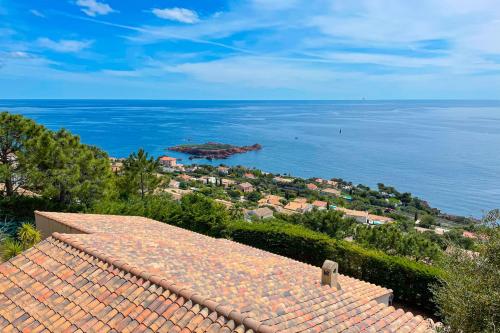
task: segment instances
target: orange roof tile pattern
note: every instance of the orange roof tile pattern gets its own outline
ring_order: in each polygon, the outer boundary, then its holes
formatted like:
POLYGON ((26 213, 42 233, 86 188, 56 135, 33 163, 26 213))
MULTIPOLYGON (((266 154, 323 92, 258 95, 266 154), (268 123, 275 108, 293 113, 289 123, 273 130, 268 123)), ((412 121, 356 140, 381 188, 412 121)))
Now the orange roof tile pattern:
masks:
POLYGON ((248 329, 214 310, 195 302, 180 292, 176 293, 163 286, 161 281, 154 283, 149 279, 128 272, 70 245, 62 239, 50 238, 0 266, 0 332, 190 332, 198 331, 207 332, 244 332, 248 329))
MULTIPOLYGON (((421 317, 378 303, 376 299, 391 292, 384 288, 342 275, 339 276, 340 290, 319 284, 322 269, 224 239, 216 239, 141 217, 52 213, 39 214, 83 232, 79 234, 55 235, 31 250, 0 266, 0 292, 9 295, 17 294, 20 289, 32 296, 8 298, 1 300, 17 311, 14 319, 8 310, 0 310, 0 322, 19 328, 21 323, 34 321, 51 326, 54 322, 43 321, 31 310, 45 305, 69 321, 69 327, 82 328, 88 321, 119 331, 127 331, 121 327, 114 328, 129 316, 118 307, 120 303, 102 303, 119 318, 99 317, 92 309, 104 301, 92 299, 84 304, 71 304, 66 301, 80 301, 72 294, 82 292, 81 288, 65 289, 68 280, 84 278, 95 298, 107 291, 101 287, 107 286, 103 276, 92 273, 98 269, 115 274, 125 282, 147 284, 140 291, 156 290, 165 298, 183 298, 179 308, 189 303, 182 311, 186 314, 196 307, 191 319, 197 316, 197 323, 205 322, 202 329, 193 324, 186 330, 186 319, 179 324, 177 320, 165 319, 172 331, 205 331, 211 325, 219 324, 208 331, 219 331, 246 330, 276 332, 349 331, 431 332, 431 324, 421 317), (78 305, 85 313, 77 320, 71 321, 72 309, 78 305), (50 298, 59 287, 66 291, 62 298, 50 298), (32 281, 53 273, 59 276, 36 282, 32 281), (203 320, 197 315, 204 309, 203 320), (194 300, 188 295, 197 295, 194 300)), ((119 298, 124 291, 118 286, 109 292, 119 298)), ((137 327, 144 322, 130 317, 126 322, 137 327)), ((161 326, 151 326, 155 321, 146 324, 153 331, 161 331, 161 326)), ((134 297, 148 298, 148 294, 134 297)))

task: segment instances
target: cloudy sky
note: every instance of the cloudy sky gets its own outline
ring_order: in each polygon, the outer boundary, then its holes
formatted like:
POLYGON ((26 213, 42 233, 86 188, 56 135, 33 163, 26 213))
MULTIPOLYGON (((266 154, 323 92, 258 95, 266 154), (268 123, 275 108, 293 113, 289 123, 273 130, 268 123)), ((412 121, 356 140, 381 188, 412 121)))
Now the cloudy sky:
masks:
POLYGON ((0 0, 0 98, 107 98, 186 99, 415 99, 423 98, 456 99, 500 99, 500 2, 496 0, 424 0, 414 1, 392 0, 195 0, 0 0))

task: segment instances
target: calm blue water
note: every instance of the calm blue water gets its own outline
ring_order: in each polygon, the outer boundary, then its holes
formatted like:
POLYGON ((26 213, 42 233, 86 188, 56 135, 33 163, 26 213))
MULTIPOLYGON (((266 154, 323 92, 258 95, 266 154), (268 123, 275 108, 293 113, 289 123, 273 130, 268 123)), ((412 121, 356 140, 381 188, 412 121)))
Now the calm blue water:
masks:
MULTIPOLYGON (((318 176, 327 178, 336 177, 373 186, 379 182, 395 186, 402 191, 409 191, 429 201, 432 205, 450 213, 479 216, 483 210, 500 207, 500 101, 231 101, 167 101, 17 100, 13 101, 0 101, 0 109, 25 115, 53 129, 64 127, 81 136, 83 142, 101 147, 116 157, 126 157, 130 152, 142 147, 154 155, 164 154, 166 147, 189 142, 217 141, 240 145, 259 143, 265 146, 263 150, 235 156, 222 162, 231 165, 239 164, 264 170, 306 177, 318 176)), ((174 156, 187 158, 181 154, 168 152, 174 156)))

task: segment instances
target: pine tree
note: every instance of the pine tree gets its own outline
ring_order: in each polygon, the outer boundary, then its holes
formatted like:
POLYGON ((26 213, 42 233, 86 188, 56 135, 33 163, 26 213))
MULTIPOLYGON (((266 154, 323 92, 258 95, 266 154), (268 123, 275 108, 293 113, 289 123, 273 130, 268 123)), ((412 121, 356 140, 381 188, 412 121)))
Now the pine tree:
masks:
POLYGON ((148 194, 152 194, 157 189, 160 184, 161 180, 157 175, 157 172, 159 168, 159 162, 152 157, 151 157, 141 148, 137 153, 133 153, 124 161, 124 175, 121 182, 122 193, 126 196, 134 195, 139 193, 142 199, 148 194))
POLYGON ((32 121, 19 115, 14 115, 3 111, 0 115, 0 178, 4 185, 6 196, 13 196, 18 188, 26 185, 28 181, 25 170, 26 166, 25 162, 28 147, 31 141, 39 135, 46 129, 32 121))

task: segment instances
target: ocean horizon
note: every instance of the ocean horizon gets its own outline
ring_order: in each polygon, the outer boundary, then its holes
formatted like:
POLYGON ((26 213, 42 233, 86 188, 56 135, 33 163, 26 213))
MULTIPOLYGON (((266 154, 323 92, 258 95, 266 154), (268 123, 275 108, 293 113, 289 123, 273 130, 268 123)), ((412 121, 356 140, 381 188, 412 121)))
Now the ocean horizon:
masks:
POLYGON ((400 191, 414 194, 446 213, 480 217, 483 211, 500 207, 500 101, 494 100, 331 100, 188 100, 0 100, 0 110, 24 115, 54 130, 65 128, 81 137, 82 142, 100 147, 115 157, 126 157, 141 147, 156 157, 165 154, 183 159, 182 163, 242 165, 276 173, 285 173, 301 177, 339 178, 373 187, 378 183, 394 186, 400 191), (263 150, 236 155, 224 160, 189 160, 187 155, 166 150, 167 147, 187 143, 201 143, 213 141, 239 145, 262 144, 263 150))

